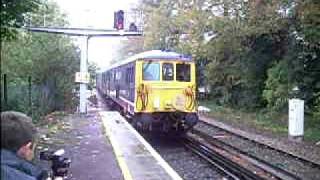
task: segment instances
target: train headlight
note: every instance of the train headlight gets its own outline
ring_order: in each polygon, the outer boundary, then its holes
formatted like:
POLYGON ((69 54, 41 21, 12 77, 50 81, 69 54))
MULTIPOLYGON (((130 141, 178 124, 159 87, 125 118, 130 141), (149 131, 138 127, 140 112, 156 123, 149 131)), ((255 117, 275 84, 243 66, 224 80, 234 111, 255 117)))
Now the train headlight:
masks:
POLYGON ((153 105, 155 110, 156 109, 160 109, 160 98, 158 97, 157 96, 154 100, 153 105))

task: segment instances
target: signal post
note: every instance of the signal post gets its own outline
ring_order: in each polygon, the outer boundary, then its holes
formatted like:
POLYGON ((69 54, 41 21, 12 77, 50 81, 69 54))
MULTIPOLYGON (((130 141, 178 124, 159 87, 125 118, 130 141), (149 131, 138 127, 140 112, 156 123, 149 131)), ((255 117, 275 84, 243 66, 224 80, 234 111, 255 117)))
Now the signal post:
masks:
POLYGON ((87 95, 87 83, 90 81, 86 82, 86 78, 84 78, 84 76, 86 77, 88 72, 87 63, 88 65, 88 46, 89 36, 85 36, 83 37, 82 38, 81 56, 80 67, 81 80, 80 85, 80 101, 79 105, 80 113, 86 113, 87 111, 86 101, 87 95))
MULTIPOLYGON (((87 110, 87 85, 89 81, 88 70, 87 63, 88 65, 88 42, 91 37, 98 37, 121 36, 142 36, 143 32, 141 25, 141 29, 131 28, 127 30, 124 27, 124 11, 120 10, 115 15, 114 29, 99 29, 77 28, 67 28, 63 27, 59 28, 55 27, 56 28, 48 27, 24 27, 26 30, 34 32, 61 34, 72 36, 79 36, 82 38, 81 49, 81 53, 80 72, 76 73, 76 82, 80 82, 80 95, 79 110, 81 114, 86 114, 87 110)), ((142 20, 142 13, 140 13, 141 17, 142 20)))

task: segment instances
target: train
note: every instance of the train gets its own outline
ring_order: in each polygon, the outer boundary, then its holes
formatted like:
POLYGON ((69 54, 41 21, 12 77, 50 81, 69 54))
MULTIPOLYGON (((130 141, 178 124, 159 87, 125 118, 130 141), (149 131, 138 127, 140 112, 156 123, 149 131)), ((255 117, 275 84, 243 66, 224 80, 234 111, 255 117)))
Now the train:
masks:
POLYGON ((111 66, 103 72, 97 74, 96 84, 98 92, 111 103, 111 107, 116 107, 128 120, 134 127, 140 130, 149 131, 174 132, 182 133, 186 132, 196 125, 198 121, 196 91, 196 68, 193 59, 189 56, 170 51, 152 50, 137 54, 111 66))

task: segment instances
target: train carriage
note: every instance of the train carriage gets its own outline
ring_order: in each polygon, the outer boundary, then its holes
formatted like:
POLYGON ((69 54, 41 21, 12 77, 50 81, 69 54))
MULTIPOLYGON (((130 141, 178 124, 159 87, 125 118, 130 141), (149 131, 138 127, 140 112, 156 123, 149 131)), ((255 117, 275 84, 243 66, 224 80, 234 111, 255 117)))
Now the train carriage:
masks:
POLYGON ((196 112, 197 106, 195 93, 196 84, 195 69, 195 65, 191 58, 177 53, 157 50, 140 53, 126 60, 112 66, 97 76, 97 86, 100 93, 114 102, 125 115, 130 117, 132 124, 138 128, 146 130, 155 131, 159 130, 165 132, 174 131, 185 132, 197 123, 198 117, 196 112))

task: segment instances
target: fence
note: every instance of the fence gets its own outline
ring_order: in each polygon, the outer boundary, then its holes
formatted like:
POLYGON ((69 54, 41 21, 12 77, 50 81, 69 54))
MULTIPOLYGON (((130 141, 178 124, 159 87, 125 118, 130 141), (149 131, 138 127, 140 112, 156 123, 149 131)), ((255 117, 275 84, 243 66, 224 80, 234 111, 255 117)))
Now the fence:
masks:
POLYGON ((1 74, 1 111, 13 110, 25 113, 32 117, 35 120, 39 120, 40 117, 50 112, 58 110, 65 110, 65 101, 64 96, 60 94, 59 89, 55 83, 55 81, 47 81, 43 84, 34 84, 31 76, 27 77, 10 77, 6 74, 1 74))

